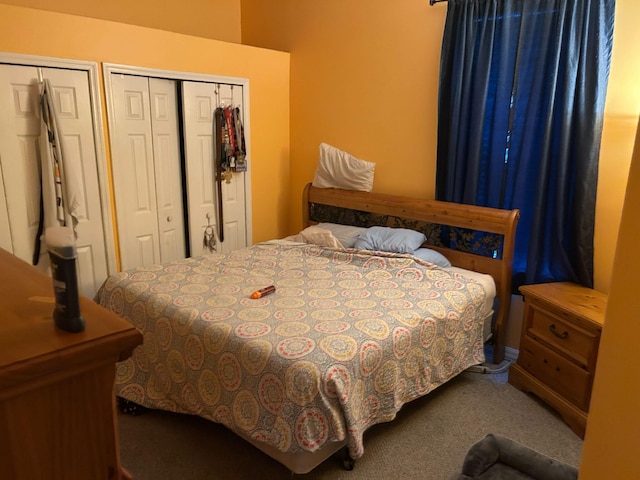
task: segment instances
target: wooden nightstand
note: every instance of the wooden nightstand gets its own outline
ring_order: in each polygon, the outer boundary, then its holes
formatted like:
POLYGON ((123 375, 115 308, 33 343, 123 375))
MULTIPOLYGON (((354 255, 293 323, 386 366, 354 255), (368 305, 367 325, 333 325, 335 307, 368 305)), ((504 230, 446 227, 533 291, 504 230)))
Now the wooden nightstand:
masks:
POLYGON ((572 283, 560 282, 554 283, 520 286, 525 302, 520 348, 517 363, 510 368, 509 383, 524 391, 532 392, 558 411, 564 420, 580 438, 584 436, 593 380, 607 299, 607 295, 572 283))

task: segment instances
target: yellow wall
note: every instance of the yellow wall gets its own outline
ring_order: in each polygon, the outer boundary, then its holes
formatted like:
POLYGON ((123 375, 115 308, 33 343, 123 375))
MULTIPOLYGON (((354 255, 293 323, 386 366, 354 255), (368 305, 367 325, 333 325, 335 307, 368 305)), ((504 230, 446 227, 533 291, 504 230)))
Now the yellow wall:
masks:
POLYGON ((640 393, 640 365, 637 359, 637 348, 640 326, 637 303, 638 287, 637 275, 640 270, 640 257, 637 245, 640 234, 640 216, 638 210, 640 203, 640 129, 638 129, 626 194, 615 258, 611 288, 605 318, 605 325, 601 341, 580 471, 580 480, 623 479, 638 479, 638 437, 640 433, 640 409, 637 404, 640 393))
POLYGON ((148 27, 230 42, 240 43, 241 36, 240 27, 240 0, 191 0, 169 1, 137 0, 3 0, 1 3, 76 15, 148 27))
POLYGON ((278 0, 273 8, 258 0, 242 0, 242 42, 291 51, 291 231, 300 230, 301 206, 300 197, 303 186, 312 179, 317 162, 319 143, 326 142, 347 151, 359 158, 376 163, 374 190, 378 192, 399 193, 424 198, 434 198, 438 64, 440 52, 440 42, 446 8, 430 8, 427 0, 360 0, 340 1, 278 0))
MULTIPOLYGON (((428 0, 349 0, 280 0, 266 3, 260 0, 242 0, 242 43, 291 51, 291 228, 294 232, 300 225, 300 192, 304 184, 312 179, 316 164, 318 143, 325 141, 368 161, 376 162, 374 191, 400 193, 426 198, 434 198, 436 151, 438 75, 442 32, 447 9, 446 2, 430 7, 428 0)), ((595 240, 595 287, 608 293, 615 244, 640 103, 640 88, 636 87, 640 73, 640 56, 634 52, 640 42, 634 20, 640 17, 640 2, 619 1, 617 6, 614 49, 601 154, 595 240)))
POLYGON ((614 256, 624 197, 640 107, 640 57, 637 53, 637 47, 640 43, 640 31, 637 26, 637 20, 640 16, 640 2, 625 0, 616 2, 616 10, 614 30, 614 42, 602 140, 596 210, 596 222, 594 240, 594 281, 596 289, 608 293, 610 288, 614 256))
POLYGON ((130 65, 169 70, 248 78, 250 93, 251 167, 252 181, 253 242, 284 236, 287 232, 289 185, 289 53, 279 52, 107 21, 0 4, 0 51, 7 52, 130 65))

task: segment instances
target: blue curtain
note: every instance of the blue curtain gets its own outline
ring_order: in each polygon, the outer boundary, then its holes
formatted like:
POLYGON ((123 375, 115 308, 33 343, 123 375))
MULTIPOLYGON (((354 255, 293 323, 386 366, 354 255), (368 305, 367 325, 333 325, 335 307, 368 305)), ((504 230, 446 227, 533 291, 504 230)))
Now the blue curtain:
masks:
POLYGON ((615 0, 449 0, 441 57, 438 113, 439 117, 436 186, 437 198, 441 200, 510 209, 519 208, 521 215, 517 231, 514 265, 514 286, 551 281, 570 281, 593 287, 593 239, 599 152, 612 43, 615 0))

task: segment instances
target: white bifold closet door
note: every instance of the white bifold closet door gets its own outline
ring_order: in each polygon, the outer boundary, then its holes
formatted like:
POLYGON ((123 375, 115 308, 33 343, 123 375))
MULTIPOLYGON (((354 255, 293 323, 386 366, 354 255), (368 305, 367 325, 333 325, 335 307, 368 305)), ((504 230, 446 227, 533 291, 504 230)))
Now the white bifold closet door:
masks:
MULTIPOLYGON (((213 253, 203 245, 203 238, 207 225, 216 226, 218 221, 215 216, 216 186, 213 159, 213 112, 219 106, 239 106, 242 113, 243 86, 239 85, 184 81, 182 85, 184 113, 184 130, 190 245, 191 256, 213 253)), ((224 237, 224 242, 218 242, 216 251, 222 253, 248 246, 246 222, 247 222, 245 172, 234 172, 229 182, 222 182, 222 198, 224 237)))
MULTIPOLYGON (((0 64, 0 246, 31 264, 39 221, 40 185, 38 166, 40 162, 40 142, 46 143, 46 138, 41 138, 41 118, 39 102, 39 78, 46 78, 51 81, 56 112, 62 137, 62 145, 65 158, 79 159, 82 166, 82 177, 85 201, 81 208, 79 223, 76 228, 77 262, 79 289, 81 294, 92 297, 108 274, 106 251, 96 156, 96 148, 88 73, 81 70, 0 64)), ((49 272, 49 262, 46 247, 43 239, 38 267, 45 272, 49 272)))
POLYGON ((121 74, 111 74, 112 98, 111 112, 112 160, 116 209, 122 269, 176 260, 186 257, 181 182, 181 163, 178 128, 176 81, 121 74))

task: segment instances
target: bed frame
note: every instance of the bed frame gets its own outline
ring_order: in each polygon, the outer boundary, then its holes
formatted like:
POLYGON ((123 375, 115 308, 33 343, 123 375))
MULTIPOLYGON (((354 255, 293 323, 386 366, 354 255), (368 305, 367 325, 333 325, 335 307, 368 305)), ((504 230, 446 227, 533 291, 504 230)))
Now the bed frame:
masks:
POLYGON ((493 363, 498 364, 504 360, 506 326, 509 316, 512 291, 512 266, 516 228, 519 217, 519 210, 505 210, 432 200, 426 200, 393 195, 328 188, 319 188, 306 184, 303 194, 303 223, 305 227, 322 222, 329 222, 367 227, 377 225, 408 228, 424 232, 427 238, 425 246, 441 252, 454 266, 491 275, 495 279, 498 304, 492 330, 492 341, 494 346, 493 363))
MULTIPOLYGON (((322 222, 328 222, 366 227, 376 225, 410 228, 424 233, 427 238, 425 245, 445 255, 454 266, 491 275, 495 279, 498 305, 493 308, 497 313, 492 329, 494 346, 494 363, 501 363, 504 358, 505 327, 509 316, 511 296, 511 282, 515 232, 519 214, 518 210, 503 210, 391 195, 334 189, 320 189, 307 184, 303 193, 303 222, 305 227, 322 222)), ((343 466, 350 471, 354 464, 346 447, 346 440, 337 442, 331 441, 315 452, 284 453, 265 443, 259 442, 240 432, 238 435, 284 465, 295 474, 307 473, 338 451, 343 450, 343 466)), ((133 404, 125 400, 126 405, 133 404)))

